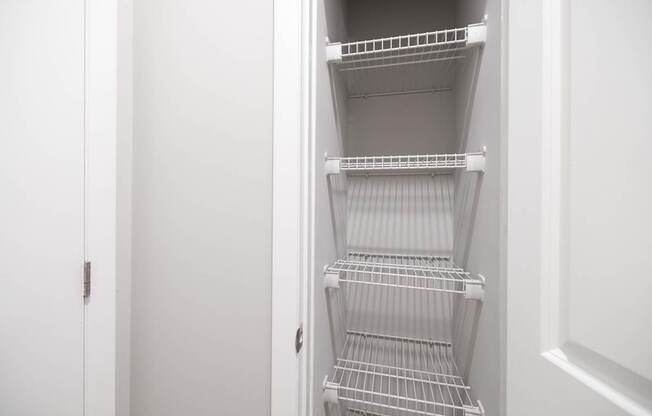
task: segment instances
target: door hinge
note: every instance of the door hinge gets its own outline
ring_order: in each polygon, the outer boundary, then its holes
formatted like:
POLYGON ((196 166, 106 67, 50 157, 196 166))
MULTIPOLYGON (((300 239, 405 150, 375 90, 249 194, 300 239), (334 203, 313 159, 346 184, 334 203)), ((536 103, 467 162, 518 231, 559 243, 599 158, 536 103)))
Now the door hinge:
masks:
POLYGON ((303 325, 301 324, 298 328, 295 335, 295 349, 297 354, 301 351, 303 344, 304 339, 303 338, 303 325))
POLYGON ((84 264, 83 283, 83 297, 85 298, 89 298, 91 293, 91 262, 87 260, 84 264))

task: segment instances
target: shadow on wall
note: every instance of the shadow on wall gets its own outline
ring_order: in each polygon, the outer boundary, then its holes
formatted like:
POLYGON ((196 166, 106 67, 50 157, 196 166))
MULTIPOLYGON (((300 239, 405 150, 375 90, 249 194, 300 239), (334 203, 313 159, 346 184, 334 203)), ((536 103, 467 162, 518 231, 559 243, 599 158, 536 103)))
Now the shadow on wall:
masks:
MULTIPOLYGON (((457 265, 467 270, 469 255, 473 238, 484 174, 470 174, 466 172, 457 172, 455 180, 454 260, 457 265)), ((460 298, 455 308, 453 328, 453 345, 458 368, 466 379, 469 375, 482 307, 482 302, 470 301, 460 298)), ((473 55, 469 63, 459 75, 456 88, 462 92, 457 97, 463 101, 458 104, 458 110, 462 110, 461 124, 458 125, 459 143, 459 152, 474 152, 482 149, 468 149, 468 140, 470 125, 477 87, 477 82, 481 66, 483 50, 479 49, 473 55)))

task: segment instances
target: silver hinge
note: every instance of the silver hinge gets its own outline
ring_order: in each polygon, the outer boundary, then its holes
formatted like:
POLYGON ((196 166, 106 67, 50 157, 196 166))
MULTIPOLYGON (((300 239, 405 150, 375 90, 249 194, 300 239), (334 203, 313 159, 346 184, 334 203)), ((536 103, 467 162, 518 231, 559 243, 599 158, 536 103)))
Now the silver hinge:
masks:
POLYGON ((297 354, 301 351, 303 344, 304 339, 303 334, 303 325, 301 324, 298 328, 295 335, 295 349, 297 354))
POLYGON ((87 260, 84 264, 83 290, 83 294, 84 298, 89 298, 91 293, 91 262, 87 260))

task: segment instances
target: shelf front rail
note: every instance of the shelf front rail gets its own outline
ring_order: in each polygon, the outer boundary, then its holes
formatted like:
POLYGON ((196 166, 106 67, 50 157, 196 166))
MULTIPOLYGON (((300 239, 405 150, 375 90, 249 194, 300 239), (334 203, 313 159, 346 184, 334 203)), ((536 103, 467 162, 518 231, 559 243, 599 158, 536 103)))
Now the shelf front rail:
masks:
POLYGON ((378 156, 334 157, 325 156, 325 171, 327 175, 334 175, 343 172, 350 172, 354 171, 363 172, 368 171, 433 170, 452 169, 463 168, 470 172, 485 172, 486 158, 484 149, 482 152, 455 154, 404 155, 378 156))

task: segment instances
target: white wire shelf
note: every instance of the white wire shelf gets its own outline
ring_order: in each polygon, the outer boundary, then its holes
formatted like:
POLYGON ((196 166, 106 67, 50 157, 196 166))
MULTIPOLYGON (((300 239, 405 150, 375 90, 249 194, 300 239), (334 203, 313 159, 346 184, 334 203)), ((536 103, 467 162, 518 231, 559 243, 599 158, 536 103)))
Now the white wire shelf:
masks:
POLYGON ((330 43, 327 47, 327 59, 345 78, 350 98, 361 98, 397 94, 449 91, 452 87, 457 63, 464 60, 469 49, 474 46, 483 44, 486 40, 486 25, 482 23, 465 27, 342 43, 330 43))
POLYGON ((471 397, 470 389, 459 374, 453 356, 451 343, 440 341, 398 337, 361 332, 349 331, 346 336, 344 346, 330 375, 324 381, 324 400, 333 403, 341 403, 347 408, 350 415, 376 416, 383 415, 468 416, 483 414, 481 407, 475 405, 471 397))
POLYGON ((332 43, 327 46, 327 61, 341 65, 340 70, 355 70, 389 65, 387 59, 395 59, 397 64, 401 64, 414 62, 419 63, 425 63, 425 59, 417 59, 425 55, 431 55, 435 56, 465 49, 471 46, 481 44, 486 41, 486 24, 475 24, 466 27, 381 38, 344 43, 332 43))
POLYGON ((482 300, 484 295, 484 281, 480 279, 475 279, 467 272, 451 263, 449 259, 442 257, 436 257, 353 252, 348 254, 346 258, 337 260, 324 268, 325 288, 339 288, 341 283, 389 287, 458 294, 462 294, 468 299, 482 300))
POLYGON ((338 174, 342 172, 353 171, 396 171, 400 170, 411 171, 417 171, 451 169, 463 168, 469 171, 484 172, 485 166, 485 151, 472 153, 450 154, 406 155, 338 157, 327 157, 325 164, 325 172, 328 174, 338 174))

